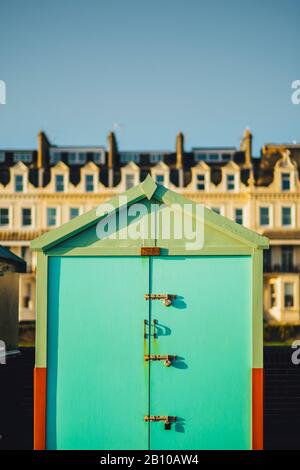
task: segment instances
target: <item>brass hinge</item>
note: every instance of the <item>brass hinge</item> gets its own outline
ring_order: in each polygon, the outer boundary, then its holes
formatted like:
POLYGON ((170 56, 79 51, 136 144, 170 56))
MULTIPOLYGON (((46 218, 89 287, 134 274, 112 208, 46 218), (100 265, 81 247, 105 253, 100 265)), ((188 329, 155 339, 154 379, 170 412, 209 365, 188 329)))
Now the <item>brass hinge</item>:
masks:
POLYGON ((140 250, 140 255, 143 256, 159 256, 160 254, 160 248, 158 247, 141 247, 140 250))
POLYGON ((177 418, 176 416, 144 416, 144 421, 147 422, 151 421, 155 422, 160 421, 164 421, 164 426, 165 430, 170 430, 172 422, 176 422, 177 418))
POLYGON ((147 361, 164 361, 164 365, 167 367, 171 366, 172 365, 172 361, 174 361, 178 358, 177 357, 176 355, 167 355, 149 354, 145 354, 144 356, 144 360, 147 361))

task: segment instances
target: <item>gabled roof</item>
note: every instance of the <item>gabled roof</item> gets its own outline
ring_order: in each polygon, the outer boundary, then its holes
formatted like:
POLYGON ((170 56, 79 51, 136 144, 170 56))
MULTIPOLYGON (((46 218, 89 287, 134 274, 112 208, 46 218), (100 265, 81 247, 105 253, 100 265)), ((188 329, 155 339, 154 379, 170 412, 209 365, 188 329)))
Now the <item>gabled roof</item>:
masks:
MULTIPOLYGON (((122 205, 122 195, 127 197, 123 198, 130 205, 143 199, 150 200, 152 198, 168 206, 175 204, 182 206, 195 203, 179 194, 164 187, 156 184, 149 174, 144 181, 138 185, 134 187, 106 202, 116 209, 121 209, 122 205)), ((74 236, 94 225, 102 218, 97 214, 96 209, 92 209, 57 228, 37 238, 31 242, 31 249, 34 251, 46 251, 58 244, 63 242, 69 238, 74 236)), ((268 248, 268 239, 218 214, 211 210, 204 208, 204 216, 205 224, 215 229, 224 233, 237 241, 253 248, 268 248)))

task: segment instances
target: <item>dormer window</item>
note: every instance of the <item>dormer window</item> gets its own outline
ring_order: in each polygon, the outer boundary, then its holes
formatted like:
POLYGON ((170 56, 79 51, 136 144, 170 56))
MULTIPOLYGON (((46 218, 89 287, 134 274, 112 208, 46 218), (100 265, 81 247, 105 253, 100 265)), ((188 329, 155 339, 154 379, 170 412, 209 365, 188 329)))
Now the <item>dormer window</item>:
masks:
POLYGON ((68 160, 69 164, 85 164, 86 162, 86 156, 87 158, 86 152, 69 152, 68 156, 68 160))
POLYGON ((226 177, 226 187, 228 191, 232 191, 235 190, 235 175, 231 174, 227 174, 226 177))
POLYGON ((120 162, 123 163, 133 162, 138 163, 140 160, 140 156, 138 153, 134 153, 128 152, 129 153, 124 152, 120 154, 120 162))
POLYGON ((88 192, 93 192, 94 190, 94 175, 90 174, 86 174, 85 177, 85 191, 88 192))
POLYGON ((164 174, 156 174, 156 175, 155 179, 157 184, 159 184, 163 185, 164 183, 165 178, 164 174))
POLYGON ((281 176, 281 190, 284 191, 289 191, 290 189, 291 184, 290 183, 290 173, 282 173, 281 176))
POLYGON ((56 175, 55 176, 55 191, 58 192, 64 192, 64 175, 58 174, 56 175))
POLYGON ((196 177, 196 189, 200 191, 204 191, 205 189, 205 175, 203 174, 197 174, 196 177))
POLYGON ((127 173, 125 177, 125 182, 126 190, 134 186, 135 180, 135 176, 136 175, 132 174, 127 173))
POLYGON ((203 161, 207 160, 207 154, 205 153, 196 153, 194 156, 194 158, 196 162, 199 161, 203 161))
POLYGON ((23 175, 15 175, 15 192, 23 192, 24 190, 24 180, 23 175))
POLYGON ((162 154, 150 154, 150 163, 157 163, 161 161, 163 161, 163 159, 164 159, 162 154))
POLYGON ((30 152, 15 152, 13 158, 15 163, 21 161, 25 163, 29 163, 32 162, 32 153, 30 152))
POLYGON ((58 152, 54 151, 56 152, 51 151, 50 154, 50 162, 51 164, 55 164, 59 162, 61 159, 61 152, 58 152))
POLYGON ((105 162, 105 156, 104 152, 94 152, 93 155, 93 161, 98 164, 104 164, 105 162))

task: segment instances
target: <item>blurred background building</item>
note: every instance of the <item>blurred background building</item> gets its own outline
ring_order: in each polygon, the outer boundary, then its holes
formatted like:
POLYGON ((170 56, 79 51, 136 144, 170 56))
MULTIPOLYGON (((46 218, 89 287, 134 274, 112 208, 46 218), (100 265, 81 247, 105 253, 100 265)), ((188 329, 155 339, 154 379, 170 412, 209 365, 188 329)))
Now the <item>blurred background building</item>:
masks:
POLYGON ((259 157, 252 156, 252 133, 246 128, 240 147, 199 147, 186 150, 184 144, 184 136, 180 131, 173 150, 144 150, 122 151, 119 147, 114 133, 108 134, 107 145, 81 147, 52 145, 44 132, 39 132, 37 149, 10 150, 0 149, 0 244, 10 249, 27 262, 27 272, 21 275, 19 298, 19 321, 35 321, 35 259, 29 249, 30 241, 41 234, 85 212, 117 194, 137 184, 150 173, 157 183, 167 186, 233 220, 269 237, 271 248, 265 253, 264 266, 264 313, 267 321, 285 323, 300 324, 299 287, 300 265, 300 144, 265 144, 259 157))

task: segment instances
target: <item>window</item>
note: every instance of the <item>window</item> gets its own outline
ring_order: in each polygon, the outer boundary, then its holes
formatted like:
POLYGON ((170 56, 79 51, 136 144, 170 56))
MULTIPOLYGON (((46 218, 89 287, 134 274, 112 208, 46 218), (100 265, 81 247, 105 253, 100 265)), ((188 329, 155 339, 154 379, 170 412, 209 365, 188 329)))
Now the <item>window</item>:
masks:
POLYGON ((27 309, 31 307, 31 294, 32 296, 31 287, 31 283, 26 283, 24 286, 23 304, 23 308, 25 308, 27 309))
POLYGON ((282 207, 282 225, 284 226, 288 226, 292 225, 292 212, 291 207, 282 207))
POLYGON ((79 214, 79 208, 75 207, 71 207, 73 208, 70 208, 70 220, 78 216, 79 214))
POLYGON ((220 215, 221 211, 220 212, 220 208, 216 207, 213 207, 212 210, 216 213, 220 215))
POLYGON ((219 159, 219 154, 217 153, 211 153, 209 154, 208 155, 208 160, 213 162, 214 161, 218 161, 219 159))
POLYGON ((207 160, 207 154, 205 153, 196 153, 194 157, 195 159, 195 161, 203 161, 207 160))
POLYGON ((235 211, 235 222, 242 225, 243 223, 243 209, 241 208, 236 208, 235 211))
POLYGON ((290 174, 288 173, 282 173, 281 176, 281 187, 282 191, 286 191, 290 190, 290 174))
POLYGON ((0 152, 0 163, 1 163, 5 162, 5 152, 0 152))
POLYGON ((120 162, 123 163, 127 163, 131 161, 138 163, 140 159, 140 158, 139 154, 133 153, 121 153, 120 156, 120 162))
POLYGON ((55 191, 58 192, 64 192, 64 175, 58 174, 56 175, 55 176, 55 191))
POLYGON ((134 186, 135 178, 136 177, 132 174, 126 174, 125 181, 125 183, 126 189, 132 188, 130 187, 134 186))
POLYGON ((50 154, 50 162, 51 164, 55 164, 58 163, 61 159, 61 153, 59 152, 55 152, 51 151, 50 154))
POLYGON ((196 186, 197 190, 203 191, 204 189, 205 191, 205 175, 203 174, 197 174, 197 181, 196 186))
POLYGON ((285 283, 284 284, 284 307, 286 308, 290 308, 294 306, 294 292, 293 294, 294 288, 293 283, 287 282, 285 283))
POLYGON ((273 283, 271 283, 270 286, 270 307, 272 308, 277 306, 277 294, 276 285, 273 283))
POLYGON ((229 153, 222 153, 221 156, 222 161, 230 161, 231 159, 231 154, 229 153))
POLYGON ((55 208, 47 208, 47 226, 51 227, 52 226, 56 226, 57 222, 57 209, 55 208))
POLYGON ((163 161, 163 155, 161 154, 150 154, 150 163, 159 163, 157 162, 163 161))
POLYGON ((0 226, 5 226, 9 225, 9 209, 7 208, 0 208, 0 226))
POLYGON ((69 164, 85 164, 86 160, 86 152, 69 152, 68 157, 69 164))
POLYGON ((93 192, 94 190, 94 175, 90 174, 86 174, 88 175, 85 175, 85 191, 88 192, 93 192))
POLYGON ((32 213, 31 208, 23 208, 22 211, 22 226, 31 226, 32 224, 32 213))
POLYGON ((23 179, 23 175, 15 175, 15 191, 18 192, 23 192, 24 188, 23 179))
POLYGON ((104 164, 105 163, 105 159, 104 156, 105 156, 104 152, 94 152, 93 155, 93 160, 94 162, 99 164, 102 163, 104 164))
POLYGON ((269 226, 270 222, 269 207, 260 207, 259 213, 260 225, 263 226, 269 226))
POLYGON ((226 186, 228 191, 231 191, 235 189, 235 176, 232 174, 227 174, 226 177, 226 186))
POLYGON ((293 263, 294 253, 293 246, 289 245, 283 245, 281 248, 281 268, 283 272, 289 272, 293 271, 293 263))
POLYGON ((271 248, 270 248, 266 250, 263 250, 263 268, 264 272, 271 272, 272 257, 271 253, 271 248))
POLYGON ((21 161, 25 163, 29 163, 32 162, 32 153, 30 152, 15 152, 13 158, 15 163, 21 161))
POLYGON ((164 184, 164 180, 165 178, 163 174, 157 174, 156 177, 156 183, 159 184, 164 184))

